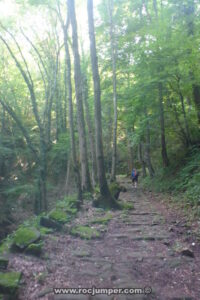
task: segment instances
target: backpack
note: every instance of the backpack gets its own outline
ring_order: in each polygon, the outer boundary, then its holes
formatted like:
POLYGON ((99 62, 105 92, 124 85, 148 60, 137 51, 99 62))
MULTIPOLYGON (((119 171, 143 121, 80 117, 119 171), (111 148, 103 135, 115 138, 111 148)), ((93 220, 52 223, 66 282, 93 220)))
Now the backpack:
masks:
POLYGON ((133 169, 131 175, 133 179, 135 177, 137 173, 136 170, 133 169))

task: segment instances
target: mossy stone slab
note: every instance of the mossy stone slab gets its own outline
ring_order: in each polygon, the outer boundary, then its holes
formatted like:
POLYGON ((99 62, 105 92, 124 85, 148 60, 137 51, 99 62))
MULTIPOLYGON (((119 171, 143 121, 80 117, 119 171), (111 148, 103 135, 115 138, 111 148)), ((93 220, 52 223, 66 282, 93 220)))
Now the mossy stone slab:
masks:
POLYGON ((39 240, 41 235, 40 236, 40 232, 34 228, 24 227, 20 228, 15 232, 15 235, 13 241, 13 245, 20 249, 20 250, 24 250, 27 246, 39 240))
POLYGON ((87 250, 83 249, 79 249, 72 252, 73 257, 74 256, 79 257, 90 257, 91 256, 91 252, 87 250))
POLYGON ((77 226, 72 228, 70 233, 75 236, 77 236, 84 239, 89 239, 98 238, 100 237, 100 233, 96 229, 86 226, 77 226))
POLYGON ((11 294, 11 295, 15 294, 19 286, 20 281, 22 274, 21 272, 8 272, 6 273, 0 273, 0 293, 5 294, 11 294))

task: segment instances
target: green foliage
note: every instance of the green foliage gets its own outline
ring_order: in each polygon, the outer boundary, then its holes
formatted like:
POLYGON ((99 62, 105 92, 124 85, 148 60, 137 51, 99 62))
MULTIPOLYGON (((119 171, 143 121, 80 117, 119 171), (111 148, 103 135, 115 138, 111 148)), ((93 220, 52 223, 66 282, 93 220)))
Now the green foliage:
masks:
POLYGON ((77 212, 77 195, 72 195, 64 197, 64 199, 60 201, 58 201, 57 200, 56 207, 61 209, 70 214, 75 215, 77 212))
POLYGON ((49 218, 53 220, 64 224, 65 223, 69 222, 72 218, 74 218, 77 212, 77 197, 76 195, 72 195, 70 196, 64 197, 64 199, 59 201, 57 201, 56 206, 48 215, 49 218))
POLYGON ((200 175, 200 157, 199 148, 193 147, 187 154, 184 160, 176 161, 170 168, 166 169, 161 169, 156 175, 154 179, 146 178, 142 183, 144 187, 153 190, 157 192, 169 192, 176 196, 177 201, 180 201, 187 206, 193 206, 197 208, 200 204, 200 189, 199 185, 200 175))
POLYGON ((53 178, 57 180, 57 181, 61 179, 61 178, 65 173, 67 169, 67 165, 69 158, 70 145, 70 141, 69 134, 60 134, 59 136, 59 140, 54 144, 53 144, 51 149, 49 153, 49 161, 48 165, 49 173, 53 178))
POLYGON ((5 191, 4 190, 4 194, 8 197, 11 197, 16 199, 18 197, 22 194, 25 194, 30 195, 34 193, 36 189, 32 184, 26 183, 28 184, 16 184, 15 186, 7 187, 5 191))
POLYGON ((93 196, 91 192, 84 192, 83 195, 83 199, 87 201, 93 200, 93 196))

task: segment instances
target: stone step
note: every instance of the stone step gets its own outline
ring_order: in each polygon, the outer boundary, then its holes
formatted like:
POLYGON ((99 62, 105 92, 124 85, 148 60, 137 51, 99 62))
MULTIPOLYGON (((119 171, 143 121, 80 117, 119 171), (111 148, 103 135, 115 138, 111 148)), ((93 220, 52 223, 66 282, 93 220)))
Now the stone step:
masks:
POLYGON ((124 233, 118 233, 114 234, 111 234, 107 236, 108 238, 119 239, 130 239, 134 241, 142 241, 140 240, 149 241, 162 240, 169 239, 169 236, 167 235, 159 236, 161 235, 143 235, 139 236, 131 235, 124 233))
POLYGON ((137 212, 133 211, 135 212, 130 212, 129 215, 136 215, 140 216, 141 214, 141 216, 146 215, 160 215, 156 212, 148 212, 150 211, 146 212, 137 212))

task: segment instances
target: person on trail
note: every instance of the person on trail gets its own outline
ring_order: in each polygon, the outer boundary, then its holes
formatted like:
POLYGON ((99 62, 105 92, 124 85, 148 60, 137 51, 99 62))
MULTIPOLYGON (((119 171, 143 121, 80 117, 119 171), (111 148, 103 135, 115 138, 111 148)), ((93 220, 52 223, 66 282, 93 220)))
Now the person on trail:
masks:
POLYGON ((131 174, 132 182, 134 187, 137 188, 138 180, 139 173, 138 172, 134 167, 131 174))

